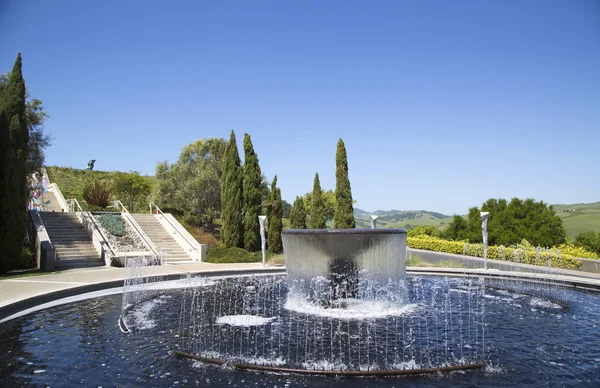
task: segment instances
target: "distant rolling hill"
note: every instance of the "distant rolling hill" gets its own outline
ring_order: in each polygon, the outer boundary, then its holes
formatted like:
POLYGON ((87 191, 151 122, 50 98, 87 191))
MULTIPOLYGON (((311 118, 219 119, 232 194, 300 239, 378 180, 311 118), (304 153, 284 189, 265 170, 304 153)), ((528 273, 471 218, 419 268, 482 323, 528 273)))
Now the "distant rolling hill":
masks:
POLYGON ((412 228, 416 226, 427 225, 439 227, 446 225, 451 221, 452 217, 440 213, 422 210, 408 210, 410 211, 390 210, 386 211, 380 210, 371 213, 360 209, 354 209, 356 224, 357 228, 370 228, 371 222, 370 214, 378 215, 377 226, 384 228, 412 228))
POLYGON ((573 241, 578 234, 583 231, 593 231, 596 233, 600 233, 600 202, 593 202, 595 203, 582 204, 578 204, 562 205, 564 204, 552 205, 557 215, 562 218, 569 240, 573 241))
MULTIPOLYGON (((435 226, 442 229, 451 222, 452 217, 436 212, 422 210, 408 211, 390 210, 386 211, 382 210, 378 210, 374 212, 367 212, 363 210, 354 208, 357 227, 362 228, 369 228, 371 223, 370 214, 379 215, 377 223, 377 227, 388 228, 405 228, 409 229, 416 226, 425 225, 435 226)), ((595 202, 586 204, 560 204, 552 205, 556 213, 563 221, 563 224, 567 232, 568 239, 572 242, 577 235, 581 232, 590 230, 600 234, 600 202, 595 202)))

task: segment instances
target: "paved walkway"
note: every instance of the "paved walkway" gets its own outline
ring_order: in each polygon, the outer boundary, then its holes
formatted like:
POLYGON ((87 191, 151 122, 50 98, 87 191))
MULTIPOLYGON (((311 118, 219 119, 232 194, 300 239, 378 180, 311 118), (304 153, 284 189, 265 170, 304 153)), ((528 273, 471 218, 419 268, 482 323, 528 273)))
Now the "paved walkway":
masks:
MULTIPOLYGON (((36 305, 76 294, 122 286, 126 273, 125 268, 109 267, 97 267, 97 268, 65 270, 44 275, 0 280, 0 320, 14 313, 36 305)), ((459 258, 467 261, 472 265, 465 265, 466 268, 438 268, 412 267, 406 268, 413 273, 427 273, 475 275, 494 277, 502 274, 510 276, 529 277, 526 273, 537 272, 550 272, 553 279, 563 281, 565 285, 600 290, 600 274, 569 270, 549 269, 525 265, 518 265, 492 260, 488 262, 491 268, 485 271, 481 268, 483 260, 459 255, 442 254, 435 252, 410 250, 421 255, 431 262, 435 262, 440 259, 459 258)), ((261 263, 214 264, 208 263, 190 262, 186 263, 144 267, 145 276, 162 276, 173 279, 183 277, 190 273, 218 274, 252 272, 282 272, 286 267, 263 267, 261 263)))
MULTIPOLYGON (((33 276, 0 280, 0 319, 24 308, 78 293, 98 290, 104 288, 121 286, 125 278, 125 268, 109 267, 100 267, 96 268, 65 270, 45 275, 33 276)), ((167 264, 160 266, 143 267, 148 276, 162 276, 173 277, 184 276, 189 273, 230 272, 234 273, 248 271, 284 271, 285 267, 263 267, 261 263, 216 264, 195 262, 182 264, 167 264)))

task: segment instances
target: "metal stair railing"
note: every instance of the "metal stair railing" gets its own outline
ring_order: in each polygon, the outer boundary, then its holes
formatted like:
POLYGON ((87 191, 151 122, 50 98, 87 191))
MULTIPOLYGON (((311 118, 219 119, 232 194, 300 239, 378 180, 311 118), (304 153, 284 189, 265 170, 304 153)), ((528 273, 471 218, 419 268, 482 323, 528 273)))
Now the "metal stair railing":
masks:
POLYGON ((76 198, 72 198, 74 199, 66 200, 70 212, 81 213, 82 217, 82 224, 87 231, 91 226, 92 233, 97 233, 100 238, 99 239, 101 246, 103 251, 108 251, 109 255, 111 259, 118 257, 115 250, 92 215, 88 212, 84 212, 76 198))
POLYGON ((127 209, 119 199, 114 202, 114 208, 122 213, 129 223, 133 227, 144 242, 161 261, 165 254, 159 251, 159 250, 142 229, 132 216, 127 209))
POLYGON ((170 221, 156 204, 151 201, 149 203, 151 214, 153 209, 156 209, 158 213, 162 216, 162 218, 166 220, 173 229, 179 233, 179 234, 187 244, 189 247, 189 252, 195 252, 193 256, 195 257, 199 257, 198 252, 200 247, 190 241, 186 235, 179 230, 179 228, 170 221))

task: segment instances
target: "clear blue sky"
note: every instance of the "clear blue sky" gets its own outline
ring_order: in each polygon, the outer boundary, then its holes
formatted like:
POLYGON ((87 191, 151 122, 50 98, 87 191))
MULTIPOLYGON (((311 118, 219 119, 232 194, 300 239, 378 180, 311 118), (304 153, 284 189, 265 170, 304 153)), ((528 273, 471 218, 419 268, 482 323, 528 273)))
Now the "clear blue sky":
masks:
POLYGON ((0 0, 0 71, 9 71, 18 52, 23 54, 25 76, 31 95, 41 99, 51 117, 44 128, 55 138, 47 153, 47 164, 83 168, 92 157, 98 170, 136 170, 152 175, 159 160, 176 161, 183 146, 199 138, 226 137, 234 128, 240 146, 244 132, 251 134, 262 170, 270 180, 276 173, 283 197, 290 202, 312 189, 314 173, 318 170, 324 190, 335 188, 335 149, 340 136, 346 143, 355 206, 368 211, 380 209, 423 209, 458 215, 490 198, 529 197, 551 203, 600 202, 600 2, 595 0, 431 1, 187 1, 68 1, 0 0))

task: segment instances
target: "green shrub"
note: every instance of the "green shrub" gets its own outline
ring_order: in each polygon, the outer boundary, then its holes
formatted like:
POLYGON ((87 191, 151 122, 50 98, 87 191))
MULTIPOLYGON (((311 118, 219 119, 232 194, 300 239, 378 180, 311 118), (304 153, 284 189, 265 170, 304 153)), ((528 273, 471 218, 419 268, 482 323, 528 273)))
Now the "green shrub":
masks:
POLYGON ((408 230, 407 232, 410 237, 421 235, 426 235, 439 238, 442 236, 442 232, 437 227, 433 226, 421 225, 408 230))
POLYGON ((206 262, 213 263, 239 263, 258 262, 262 261, 262 256, 261 252, 257 252, 253 253, 247 251, 241 248, 235 247, 216 247, 208 249, 206 256, 206 262))
POLYGON ((107 230, 111 235, 116 236, 122 236, 124 232, 125 226, 125 222, 121 215, 117 214, 104 214, 99 217, 99 222, 103 228, 107 230))
POLYGON ((19 269, 28 269, 35 268, 37 264, 33 256, 32 252, 29 248, 23 247, 22 252, 22 256, 19 265, 19 269))
POLYGON ((110 195, 111 197, 110 183, 106 181, 95 180, 93 183, 89 183, 84 186, 82 192, 83 197, 86 202, 92 207, 98 207, 104 209, 110 204, 110 195))
MULTIPOLYGON (((551 267, 557 267, 575 269, 581 267, 581 262, 575 257, 557 248, 553 248, 547 251, 545 250, 536 251, 527 241, 525 241, 515 247, 493 246, 488 246, 488 258, 492 259, 539 265, 546 265, 549 259, 551 267)), ((408 237, 407 242, 408 246, 415 249, 420 249, 455 254, 463 254, 468 256, 483 257, 483 244, 471 244, 464 241, 453 241, 445 240, 425 235, 408 237)))
MULTIPOLYGON (((597 258, 600 253, 600 233, 597 234, 593 231, 585 231, 578 234, 575 239, 574 244, 575 246, 583 248, 589 252, 595 252, 597 258)), ((584 255, 580 257, 585 257, 584 255)))

